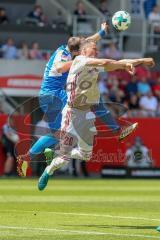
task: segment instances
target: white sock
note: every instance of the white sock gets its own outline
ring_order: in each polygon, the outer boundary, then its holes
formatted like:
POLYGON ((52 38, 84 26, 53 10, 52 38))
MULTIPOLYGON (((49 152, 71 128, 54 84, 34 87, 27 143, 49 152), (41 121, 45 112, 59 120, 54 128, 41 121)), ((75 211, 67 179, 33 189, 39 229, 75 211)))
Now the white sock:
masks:
POLYGON ((55 170, 66 164, 68 164, 69 161, 65 160, 63 157, 57 157, 53 159, 50 165, 46 167, 46 170, 49 175, 52 175, 55 170))

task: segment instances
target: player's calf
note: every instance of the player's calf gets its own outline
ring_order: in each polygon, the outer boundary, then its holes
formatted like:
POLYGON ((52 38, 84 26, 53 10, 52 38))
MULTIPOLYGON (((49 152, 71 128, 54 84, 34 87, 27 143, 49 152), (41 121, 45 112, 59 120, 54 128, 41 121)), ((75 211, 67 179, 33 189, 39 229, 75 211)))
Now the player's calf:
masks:
POLYGON ((65 157, 55 157, 57 158, 53 159, 50 165, 46 167, 45 171, 43 173, 39 179, 38 184, 38 189, 41 191, 45 189, 48 183, 49 179, 49 178, 53 173, 55 170, 59 168, 65 164, 67 164, 69 159, 65 157))

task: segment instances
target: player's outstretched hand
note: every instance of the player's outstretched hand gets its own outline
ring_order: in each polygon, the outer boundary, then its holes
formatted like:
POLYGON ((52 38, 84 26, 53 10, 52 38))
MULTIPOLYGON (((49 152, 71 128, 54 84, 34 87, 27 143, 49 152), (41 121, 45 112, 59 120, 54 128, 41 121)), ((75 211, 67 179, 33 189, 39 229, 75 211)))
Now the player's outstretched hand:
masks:
POLYGON ((125 68, 125 69, 129 74, 134 75, 135 71, 135 69, 133 65, 134 64, 128 63, 126 63, 125 68))
POLYGON ((105 22, 101 24, 101 30, 103 30, 107 32, 109 32, 109 25, 105 22))
POLYGON ((145 66, 154 67, 155 65, 154 59, 152 58, 144 58, 143 63, 145 66))

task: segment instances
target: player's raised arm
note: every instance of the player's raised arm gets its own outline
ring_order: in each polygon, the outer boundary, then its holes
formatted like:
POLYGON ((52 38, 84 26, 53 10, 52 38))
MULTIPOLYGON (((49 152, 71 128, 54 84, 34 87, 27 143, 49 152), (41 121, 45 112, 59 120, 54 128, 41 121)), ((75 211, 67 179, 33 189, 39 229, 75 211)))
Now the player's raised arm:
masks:
POLYGON ((106 33, 108 32, 109 28, 108 24, 105 22, 101 24, 101 28, 100 31, 93 35, 86 38, 85 40, 92 40, 96 42, 105 37, 106 33))
POLYGON ((99 67, 103 67, 105 71, 111 71, 120 70, 120 69, 128 71, 131 74, 135 73, 134 72, 134 67, 132 63, 116 61, 117 60, 105 59, 100 59, 92 58, 94 59, 90 59, 87 63, 88 66, 99 67))
POLYGON ((127 59, 119 60, 119 62, 127 63, 131 63, 134 65, 132 66, 137 66, 142 64, 146 66, 152 67, 156 64, 155 63, 153 58, 142 58, 140 59, 127 59))

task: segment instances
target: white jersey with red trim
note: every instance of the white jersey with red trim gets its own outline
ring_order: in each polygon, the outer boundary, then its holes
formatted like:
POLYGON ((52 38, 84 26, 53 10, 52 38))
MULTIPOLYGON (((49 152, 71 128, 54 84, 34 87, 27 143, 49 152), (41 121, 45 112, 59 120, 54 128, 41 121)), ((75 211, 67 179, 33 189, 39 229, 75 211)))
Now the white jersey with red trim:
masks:
POLYGON ((99 67, 87 66, 87 62, 91 60, 92 59, 85 56, 80 55, 76 57, 71 66, 67 81, 67 85, 66 89, 68 97, 68 102, 69 106, 83 109, 88 108, 92 105, 98 103, 100 98, 100 94, 97 81, 98 77, 100 71, 104 71, 104 67, 99 67))

